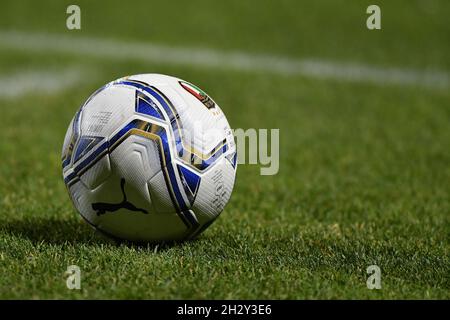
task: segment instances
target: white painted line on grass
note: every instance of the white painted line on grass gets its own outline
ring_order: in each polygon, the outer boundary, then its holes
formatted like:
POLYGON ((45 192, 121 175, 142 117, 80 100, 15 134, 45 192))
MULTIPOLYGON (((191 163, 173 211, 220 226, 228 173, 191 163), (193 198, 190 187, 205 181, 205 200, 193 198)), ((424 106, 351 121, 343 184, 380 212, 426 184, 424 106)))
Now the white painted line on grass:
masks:
POLYGON ((0 47, 27 51, 31 52, 64 53, 121 60, 136 60, 140 61, 195 66, 209 68, 254 71, 260 71, 272 74, 287 75, 298 75, 308 77, 343 81, 366 82, 381 85, 393 84, 408 86, 421 86, 440 89, 450 88, 450 76, 448 72, 433 70, 423 70, 399 68, 385 68, 362 64, 345 63, 313 59, 293 59, 288 57, 238 52, 227 52, 209 49, 165 46, 148 43, 141 43, 94 38, 42 33, 15 31, 0 31, 0 47))
POLYGON ((80 69, 74 68, 66 68, 68 69, 56 70, 29 70, 15 71, 12 73, 0 74, 0 98, 4 98, 9 99, 31 93, 55 93, 67 88, 75 85, 83 79, 84 75, 80 69))

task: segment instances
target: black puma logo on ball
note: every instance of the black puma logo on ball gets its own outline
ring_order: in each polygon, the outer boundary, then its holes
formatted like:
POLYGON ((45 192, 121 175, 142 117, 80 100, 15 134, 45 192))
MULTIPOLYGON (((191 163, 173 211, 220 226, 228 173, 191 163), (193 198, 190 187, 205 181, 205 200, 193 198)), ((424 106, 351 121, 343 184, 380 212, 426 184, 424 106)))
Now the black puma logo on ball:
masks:
POLYGON ((132 211, 141 212, 145 214, 149 214, 147 210, 138 208, 127 200, 127 198, 124 187, 125 187, 125 180, 126 179, 122 178, 120 184, 121 182, 121 189, 123 196, 123 201, 119 203, 115 204, 105 203, 100 202, 92 204, 92 209, 96 212, 98 216, 105 214, 107 212, 114 212, 119 210, 120 209, 126 209, 132 211))

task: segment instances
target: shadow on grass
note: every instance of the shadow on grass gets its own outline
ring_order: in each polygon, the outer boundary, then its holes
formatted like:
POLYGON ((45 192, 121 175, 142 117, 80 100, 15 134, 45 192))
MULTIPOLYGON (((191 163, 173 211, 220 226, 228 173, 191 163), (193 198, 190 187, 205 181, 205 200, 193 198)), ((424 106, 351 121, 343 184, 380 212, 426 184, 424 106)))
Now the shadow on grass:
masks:
POLYGON ((96 233, 95 231, 82 221, 77 219, 63 219, 36 217, 19 219, 3 221, 0 224, 0 232, 3 234, 8 234, 28 240, 34 243, 63 244, 78 244, 109 243, 111 242, 96 233))
POLYGON ((0 234, 7 234, 24 239, 28 240, 35 244, 46 244, 61 245, 65 244, 74 245, 90 245, 95 246, 102 245, 119 246, 123 245, 137 249, 157 251, 163 251, 181 244, 180 242, 152 243, 138 243, 115 238, 108 237, 102 233, 95 230, 82 220, 74 219, 39 218, 33 217, 34 218, 16 219, 14 220, 0 221, 0 234))

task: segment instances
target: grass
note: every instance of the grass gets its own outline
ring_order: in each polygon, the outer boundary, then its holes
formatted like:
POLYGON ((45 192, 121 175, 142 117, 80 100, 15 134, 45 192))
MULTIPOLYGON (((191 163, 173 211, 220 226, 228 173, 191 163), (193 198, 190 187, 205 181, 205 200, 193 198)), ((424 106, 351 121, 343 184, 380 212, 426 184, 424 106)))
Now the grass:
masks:
MULTIPOLYGON (((213 70, 150 63, 119 62, 66 55, 30 54, 0 49, 0 71, 6 75, 17 70, 81 66, 92 73, 78 86, 56 94, 30 94, 14 100, 0 99, 2 125, 0 136, 0 299, 80 298, 293 299, 315 298, 376 299, 450 299, 449 237, 450 233, 450 108, 450 92, 444 90, 348 83, 297 77, 270 76, 260 73, 213 70), (197 240, 176 245, 146 246, 113 243, 97 235, 79 217, 70 203, 60 172, 60 150, 67 125, 80 104, 99 86, 124 74, 158 72, 179 76, 203 87, 218 101, 233 128, 280 128, 280 173, 274 176, 260 176, 258 166, 240 165, 232 198, 221 217, 197 240), (67 290, 63 273, 72 263, 80 266, 82 273, 82 290, 67 290), (380 266, 382 273, 382 290, 368 290, 366 268, 373 264, 380 266)), ((341 61, 358 61, 379 65, 448 70, 449 43, 445 40, 448 32, 443 1, 382 3, 384 30, 375 34, 364 29, 365 3, 345 5, 322 1, 314 5, 292 8, 294 3, 283 2, 278 12, 271 4, 255 5, 235 3, 230 8, 208 2, 197 2, 183 8, 184 18, 161 1, 146 10, 133 10, 139 17, 123 16, 124 8, 117 5, 106 6, 80 1, 85 23, 79 36, 92 35, 162 43, 272 53, 297 57, 316 57, 341 61), (122 17, 128 24, 111 23, 122 17), (166 20, 173 13, 173 24, 166 20)), ((16 1, 1 4, 0 28, 64 33, 65 3, 42 2, 42 15, 16 1)))

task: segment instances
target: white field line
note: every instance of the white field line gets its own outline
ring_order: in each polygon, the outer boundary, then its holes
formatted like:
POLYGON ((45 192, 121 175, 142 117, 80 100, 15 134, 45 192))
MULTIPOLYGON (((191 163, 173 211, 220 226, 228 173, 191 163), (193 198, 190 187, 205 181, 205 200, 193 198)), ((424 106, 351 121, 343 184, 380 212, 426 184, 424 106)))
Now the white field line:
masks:
POLYGON ((445 89, 450 88, 450 76, 448 72, 433 70, 424 70, 397 68, 385 68, 362 64, 345 63, 312 59, 293 59, 288 57, 238 52, 227 52, 209 49, 165 46, 148 43, 142 43, 119 41, 104 39, 42 33, 34 33, 15 31, 0 31, 0 47, 21 50, 29 52, 64 53, 120 60, 136 60, 146 62, 186 65, 209 68, 238 70, 243 71, 259 71, 271 74, 288 75, 299 75, 307 77, 344 81, 365 82, 381 85, 392 84, 408 86, 420 86, 445 89))
POLYGON ((34 92, 43 93, 55 93, 67 88, 75 85, 81 81, 84 77, 83 73, 80 69, 68 68, 68 69, 49 71, 51 70, 32 70, 14 71, 14 73, 0 75, 0 98, 10 99, 30 93, 34 92))

